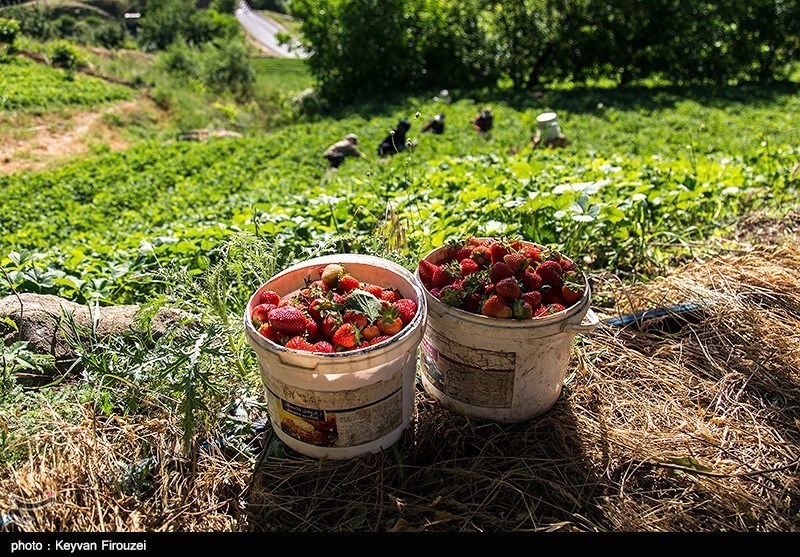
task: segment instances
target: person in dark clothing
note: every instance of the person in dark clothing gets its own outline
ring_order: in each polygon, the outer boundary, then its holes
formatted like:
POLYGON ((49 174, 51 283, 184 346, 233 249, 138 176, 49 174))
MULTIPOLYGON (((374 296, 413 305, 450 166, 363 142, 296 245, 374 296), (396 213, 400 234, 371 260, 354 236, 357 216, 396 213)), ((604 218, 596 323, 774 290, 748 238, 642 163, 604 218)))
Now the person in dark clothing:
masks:
POLYGON ((430 131, 435 134, 443 134, 444 130, 444 114, 440 113, 431 119, 425 124, 421 130, 422 134, 428 131, 430 131))
POLYGON ((393 155, 402 151, 406 148, 406 132, 410 129, 411 125, 409 121, 405 119, 401 119, 398 123, 397 127, 390 132, 379 145, 377 151, 378 155, 381 157, 388 155, 393 155))
POLYGON ((490 107, 485 107, 481 112, 476 115, 472 122, 474 129, 482 135, 486 136, 493 125, 493 114, 490 107))

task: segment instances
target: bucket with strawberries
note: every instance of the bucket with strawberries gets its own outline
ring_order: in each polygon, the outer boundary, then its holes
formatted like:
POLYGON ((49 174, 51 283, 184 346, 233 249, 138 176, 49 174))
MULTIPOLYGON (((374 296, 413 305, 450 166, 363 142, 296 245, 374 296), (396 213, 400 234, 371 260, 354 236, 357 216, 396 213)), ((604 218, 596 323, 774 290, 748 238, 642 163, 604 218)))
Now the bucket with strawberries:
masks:
POLYGON ((413 410, 417 352, 425 328, 427 303, 421 287, 414 275, 400 266, 384 259, 364 255, 342 254, 311 259, 289 268, 267 281, 251 297, 244 314, 246 337, 257 356, 267 396, 269 413, 276 435, 290 447, 308 456, 341 459, 377 452, 396 442, 410 421, 413 410))
POLYGON ((422 344, 422 383, 427 392, 444 406, 465 416, 500 422, 516 422, 530 419, 547 411, 559 398, 567 372, 574 336, 593 330, 600 321, 590 308, 591 290, 585 275, 572 260, 551 249, 529 242, 482 238, 469 238, 431 251, 420 261, 416 274, 423 285, 428 306, 428 322, 422 344))

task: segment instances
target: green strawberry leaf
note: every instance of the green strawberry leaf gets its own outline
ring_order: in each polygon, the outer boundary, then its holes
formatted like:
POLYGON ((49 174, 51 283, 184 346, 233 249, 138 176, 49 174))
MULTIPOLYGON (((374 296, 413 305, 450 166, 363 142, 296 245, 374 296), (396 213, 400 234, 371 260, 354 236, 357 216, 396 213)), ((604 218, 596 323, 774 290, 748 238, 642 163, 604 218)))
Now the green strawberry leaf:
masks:
POLYGON ((347 301, 347 307, 356 311, 363 313, 367 318, 370 323, 375 321, 379 317, 382 307, 381 301, 369 292, 359 289, 354 289, 349 295, 347 301))

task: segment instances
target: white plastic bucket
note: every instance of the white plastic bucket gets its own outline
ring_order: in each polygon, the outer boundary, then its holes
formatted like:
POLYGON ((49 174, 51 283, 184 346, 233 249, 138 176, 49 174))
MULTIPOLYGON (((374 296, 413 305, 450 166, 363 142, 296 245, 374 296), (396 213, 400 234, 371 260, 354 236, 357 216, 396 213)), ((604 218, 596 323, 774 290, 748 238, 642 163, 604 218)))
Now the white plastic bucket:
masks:
POLYGON ((421 285, 411 273, 399 265, 377 257, 352 254, 341 254, 311 259, 291 267, 275 276, 257 290, 247 305, 244 316, 246 336, 257 356, 267 397, 269 414, 275 433, 286 445, 303 454, 316 458, 347 459, 381 451, 396 442, 410 422, 413 413, 417 352, 424 331, 426 319, 426 302, 421 285), (384 343, 356 351, 327 354, 319 354, 288 349, 261 336, 251 322, 251 310, 258 304, 262 291, 273 290, 283 297, 304 287, 308 281, 318 279, 318 268, 330 263, 342 263, 350 273, 361 281, 399 290, 403 297, 413 299, 418 305, 414 319, 396 335, 384 343))
POLYGON ((561 132, 560 126, 557 121, 557 114, 554 112, 540 113, 536 119, 537 121, 537 125, 544 139, 551 141, 557 139, 561 132))
MULTIPOLYGON (((462 415, 479 419, 500 422, 517 422, 527 420, 544 413, 554 405, 561 393, 575 335, 593 330, 600 321, 590 307, 591 289, 586 280, 586 288, 580 302, 562 312, 540 318, 521 320, 491 318, 454 308, 441 302, 423 288, 428 305, 428 322, 422 344, 421 358, 422 382, 426 391, 444 406, 462 415)), ((436 264, 446 257, 446 246, 432 251, 424 258, 436 264)))

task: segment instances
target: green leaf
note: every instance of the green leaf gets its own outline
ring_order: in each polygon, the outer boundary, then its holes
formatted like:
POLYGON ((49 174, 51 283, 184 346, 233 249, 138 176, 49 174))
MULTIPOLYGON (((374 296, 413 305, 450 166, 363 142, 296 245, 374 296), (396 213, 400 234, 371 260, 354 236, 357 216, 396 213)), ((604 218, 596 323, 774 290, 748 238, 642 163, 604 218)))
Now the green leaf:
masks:
MULTIPOLYGON (((700 471, 708 472, 713 470, 712 469, 702 464, 693 457, 689 456, 683 457, 673 457, 669 459, 670 463, 675 465, 700 471)), ((675 475, 679 476, 685 473, 692 473, 687 470, 672 470, 671 472, 675 475)))
POLYGON ((369 322, 375 321, 379 316, 382 306, 381 301, 369 292, 355 288, 350 294, 347 301, 347 307, 364 314, 367 318, 369 322))
POLYGON ((517 178, 521 179, 530 178, 532 170, 530 165, 527 162, 521 161, 512 166, 511 170, 517 178))

